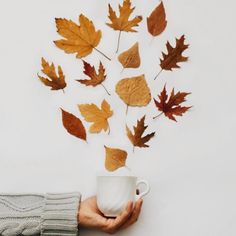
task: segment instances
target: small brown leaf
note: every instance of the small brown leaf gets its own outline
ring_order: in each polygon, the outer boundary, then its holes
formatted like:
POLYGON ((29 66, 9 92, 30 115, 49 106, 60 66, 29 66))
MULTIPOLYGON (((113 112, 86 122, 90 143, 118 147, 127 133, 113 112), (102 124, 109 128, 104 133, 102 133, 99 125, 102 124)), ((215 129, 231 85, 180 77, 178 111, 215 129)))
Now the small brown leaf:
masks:
POLYGON ((107 130, 109 127, 108 118, 109 118, 113 115, 113 111, 110 110, 110 106, 105 99, 104 99, 101 105, 101 109, 100 109, 94 104, 84 104, 78 105, 78 107, 82 115, 88 123, 89 122, 93 122, 93 123, 89 130, 92 133, 98 133, 102 131, 102 130, 107 131, 107 130))
POLYGON ((125 103, 129 106, 145 106, 150 102, 151 98, 151 93, 146 81, 144 75, 140 75, 135 77, 127 78, 121 80, 117 83, 116 88, 116 92, 125 103))
POLYGON ((115 148, 112 148, 104 146, 105 148, 106 153, 105 164, 105 168, 109 171, 114 171, 119 168, 125 166, 126 161, 127 157, 127 152, 123 150, 115 148))
POLYGON ((138 68, 140 65, 139 45, 137 41, 133 46, 126 51, 125 51, 118 56, 119 63, 120 62, 123 66, 123 68, 138 68))
POLYGON ((69 133, 74 136, 81 139, 86 141, 86 131, 83 124, 79 118, 70 113, 65 111, 61 108, 62 114, 62 119, 63 125, 68 132, 69 133))
POLYGON ((167 25, 166 16, 164 6, 162 0, 161 2, 153 11, 147 19, 147 24, 149 33, 153 36, 157 36, 161 34, 165 29, 167 25))
MULTIPOLYGON (((191 108, 191 106, 189 107, 181 106, 180 104, 186 101, 185 97, 192 93, 181 92, 177 92, 175 95, 174 89, 175 88, 173 88, 168 100, 168 97, 165 86, 160 94, 159 96, 158 94, 159 101, 158 101, 154 99, 155 104, 159 111, 160 111, 165 114, 165 116, 174 121, 176 121, 175 117, 173 116, 180 116, 191 108)), ((160 115, 160 114, 155 117, 153 117, 154 119, 160 115)))
POLYGON ((134 134, 132 133, 130 129, 126 126, 127 135, 129 139, 133 145, 133 146, 144 147, 148 147, 150 146, 146 144, 153 136, 154 138, 155 132, 153 132, 143 137, 142 136, 144 132, 148 126, 144 124, 145 120, 145 116, 144 116, 139 120, 137 120, 137 125, 133 127, 134 130, 134 134))
POLYGON ((47 86, 51 87, 51 90, 58 90, 62 89, 63 90, 66 86, 65 77, 62 70, 61 66, 58 66, 58 76, 57 76, 54 64, 52 63, 50 66, 49 64, 43 57, 42 60, 42 68, 44 68, 40 71, 43 71, 41 72, 48 76, 48 78, 43 77, 39 75, 38 76, 38 77, 41 81, 43 83, 47 86), (50 79, 50 80, 48 79, 49 77, 50 79))

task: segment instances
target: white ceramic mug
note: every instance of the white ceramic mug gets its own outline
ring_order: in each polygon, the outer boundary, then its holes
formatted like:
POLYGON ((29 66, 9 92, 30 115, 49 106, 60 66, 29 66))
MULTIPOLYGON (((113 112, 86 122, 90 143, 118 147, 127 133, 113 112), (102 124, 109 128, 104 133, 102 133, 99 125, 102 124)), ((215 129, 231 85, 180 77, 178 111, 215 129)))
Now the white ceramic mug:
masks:
POLYGON ((141 180, 137 181, 137 177, 133 176, 97 176, 97 204, 99 209, 105 216, 110 217, 116 217, 126 208, 128 201, 133 201, 133 202, 149 193, 150 189, 149 183, 145 180, 141 180), (146 187, 145 191, 139 193, 139 195, 136 194, 136 190, 140 184, 144 184, 146 187))

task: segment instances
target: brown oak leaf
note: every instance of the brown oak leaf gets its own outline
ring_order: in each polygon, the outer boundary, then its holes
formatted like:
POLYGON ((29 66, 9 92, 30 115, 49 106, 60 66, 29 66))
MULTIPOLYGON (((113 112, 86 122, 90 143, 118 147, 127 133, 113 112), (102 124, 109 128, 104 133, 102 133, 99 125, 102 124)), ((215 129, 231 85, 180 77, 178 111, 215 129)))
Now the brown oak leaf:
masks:
POLYGON ((127 157, 127 152, 125 150, 114 148, 112 148, 104 146, 105 148, 106 153, 105 164, 105 168, 109 171, 114 171, 121 167, 125 166, 126 161, 127 157))
POLYGON ((80 25, 78 25, 74 22, 71 20, 64 19, 60 18, 55 19, 56 23, 57 31, 64 39, 62 39, 54 41, 55 45, 66 53, 71 54, 76 53, 76 57, 78 58, 82 58, 88 56, 93 50, 94 49, 110 60, 108 57, 96 48, 101 40, 102 34, 101 30, 96 30, 92 21, 91 21, 86 17, 82 14, 80 14, 79 19, 79 21, 80 25))
POLYGON ((176 63, 183 62, 184 62, 188 60, 188 57, 182 56, 182 53, 190 46, 185 44, 184 45, 185 37, 183 34, 178 40, 176 37, 176 45, 177 46, 173 47, 170 45, 169 41, 167 41, 166 46, 167 50, 167 54, 166 54, 162 52, 163 59, 160 58, 160 65, 162 69, 161 70, 155 77, 154 79, 156 79, 163 69, 164 70, 168 70, 172 71, 173 68, 180 68, 180 66, 176 63))
POLYGON ((93 122, 93 123, 89 130, 92 133, 98 133, 102 131, 102 130, 107 131, 108 128, 110 133, 110 130, 108 120, 113 114, 113 112, 114 111, 110 110, 110 106, 105 99, 104 99, 101 105, 101 109, 100 109, 94 104, 84 104, 78 105, 78 107, 82 115, 88 123, 89 122, 93 122))
POLYGON ((68 112, 62 109, 61 108, 62 114, 62 119, 63 125, 68 132, 69 133, 74 136, 81 139, 86 141, 86 131, 82 122, 79 118, 68 112))
POLYGON ((137 68, 139 67, 141 62, 139 52, 139 45, 137 41, 133 46, 119 55, 118 58, 119 62, 122 64, 123 68, 137 68))
POLYGON ((44 58, 41 59, 42 63, 42 68, 44 68, 40 71, 43 71, 41 72, 48 76, 48 78, 43 77, 38 74, 38 77, 41 81, 43 83, 47 86, 51 87, 51 90, 58 90, 62 89, 64 93, 64 90, 63 90, 66 86, 65 77, 62 70, 61 66, 58 66, 58 75, 57 75, 54 64, 52 62, 51 66, 44 58))
POLYGON ((126 127, 127 135, 129 139, 133 145, 135 148, 135 146, 142 147, 148 147, 150 146, 146 144, 153 136, 154 138, 155 132, 153 132, 144 136, 143 135, 144 132, 148 126, 146 125, 145 124, 145 116, 144 116, 139 120, 137 120, 137 125, 135 126, 133 126, 134 131, 134 135, 128 127, 127 125, 126 127))
POLYGON ((147 24, 149 33, 153 36, 157 36, 161 34, 165 29, 167 25, 165 10, 162 0, 161 2, 153 11, 147 19, 147 24))
POLYGON ((86 79, 82 80, 75 80, 77 81, 81 83, 81 84, 85 84, 87 86, 92 86, 94 87, 98 85, 102 85, 106 92, 107 92, 109 96, 110 94, 106 88, 102 83, 106 78, 105 69, 102 63, 100 62, 99 66, 98 73, 96 72, 95 67, 90 65, 90 64, 83 60, 84 68, 84 69, 83 73, 91 78, 89 79, 91 80, 86 79))
POLYGON ((109 7, 109 16, 108 16, 111 22, 112 23, 106 23, 107 25, 115 30, 118 30, 119 32, 118 43, 116 52, 118 52, 119 48, 120 37, 121 35, 121 31, 132 32, 138 32, 132 28, 135 27, 142 21, 142 16, 137 16, 130 20, 129 19, 131 15, 135 8, 136 7, 131 7, 131 1, 129 0, 124 0, 122 5, 123 6, 119 5, 119 14, 120 12, 119 18, 116 13, 112 8, 110 4, 108 5, 109 7))
POLYGON ((188 107, 179 105, 187 100, 184 98, 191 93, 183 92, 177 92, 175 95, 174 88, 173 88, 169 97, 167 94, 166 88, 165 85, 160 95, 158 95, 159 101, 155 99, 154 100, 156 106, 161 113, 153 118, 154 119, 164 113, 166 115, 165 116, 174 121, 176 121, 176 118, 173 116, 181 116, 193 106, 188 107))

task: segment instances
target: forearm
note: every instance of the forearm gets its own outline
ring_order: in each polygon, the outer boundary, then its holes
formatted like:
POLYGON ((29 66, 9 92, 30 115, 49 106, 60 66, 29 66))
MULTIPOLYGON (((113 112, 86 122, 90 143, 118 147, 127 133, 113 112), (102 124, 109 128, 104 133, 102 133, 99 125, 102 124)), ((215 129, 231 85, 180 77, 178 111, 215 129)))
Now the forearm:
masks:
POLYGON ((24 235, 35 235, 39 234, 43 236, 50 235, 60 236, 73 235, 77 235, 78 231, 77 218, 78 210, 81 199, 81 194, 78 192, 74 193, 50 194, 0 194, 0 235, 7 236, 13 236, 21 234, 24 235))

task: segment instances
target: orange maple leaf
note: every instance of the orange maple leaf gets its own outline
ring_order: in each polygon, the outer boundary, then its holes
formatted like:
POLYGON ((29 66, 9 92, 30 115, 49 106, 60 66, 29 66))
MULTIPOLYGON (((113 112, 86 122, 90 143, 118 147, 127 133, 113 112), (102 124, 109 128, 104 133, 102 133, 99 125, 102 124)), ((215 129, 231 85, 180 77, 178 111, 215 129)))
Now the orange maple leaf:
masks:
POLYGON ((146 144, 153 136, 154 138, 155 132, 153 132, 144 136, 143 135, 144 132, 148 126, 144 124, 145 120, 145 116, 144 116, 139 120, 137 120, 137 125, 135 126, 133 126, 134 131, 134 135, 128 127, 127 125, 126 127, 127 135, 130 141, 132 142, 134 148, 135 146, 142 147, 148 147, 150 146, 146 144))
POLYGON ((47 86, 51 87, 51 90, 58 90, 62 89, 64 93, 64 90, 63 90, 66 86, 65 77, 62 70, 61 66, 58 66, 58 75, 57 75, 55 67, 53 63, 51 65, 43 58, 41 59, 42 63, 42 73, 43 73, 49 77, 47 78, 43 77, 38 74, 38 78, 39 78, 41 82, 47 86))

